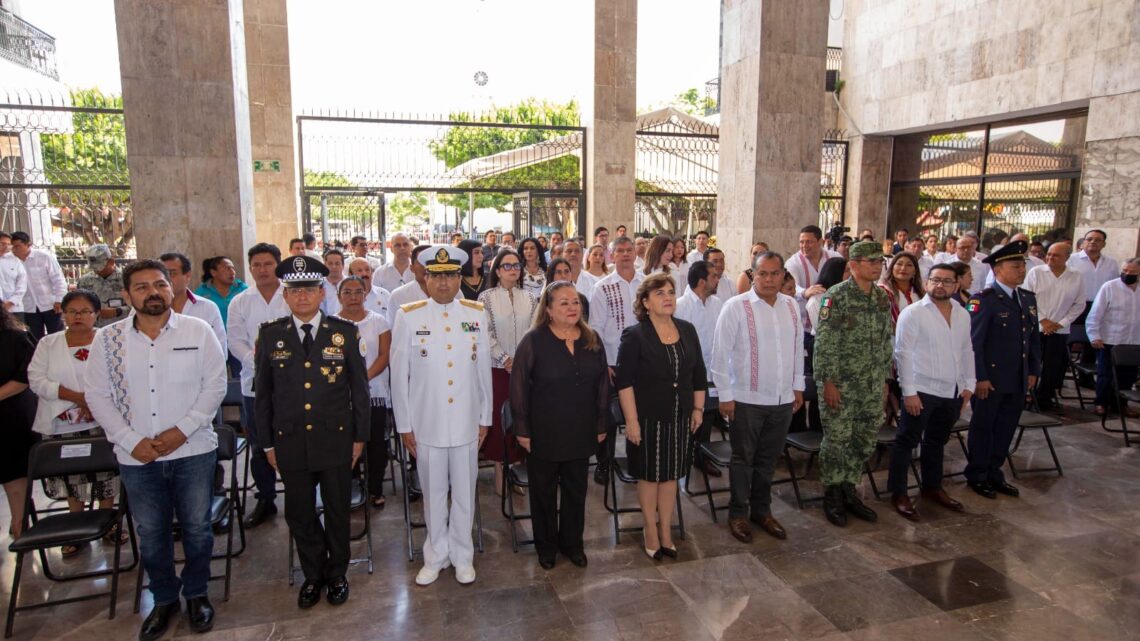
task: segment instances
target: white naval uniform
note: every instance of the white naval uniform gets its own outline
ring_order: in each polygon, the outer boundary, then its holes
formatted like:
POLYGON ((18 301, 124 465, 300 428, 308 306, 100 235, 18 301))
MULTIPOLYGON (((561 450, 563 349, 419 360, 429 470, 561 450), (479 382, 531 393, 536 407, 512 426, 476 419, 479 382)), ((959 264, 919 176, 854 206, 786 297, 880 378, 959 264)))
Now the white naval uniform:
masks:
POLYGON ((442 305, 430 299, 403 305, 395 314, 390 363, 392 402, 398 432, 415 434, 418 472, 423 494, 427 535, 423 549, 425 567, 439 570, 450 564, 459 568, 472 567, 474 550, 472 542, 479 426, 490 426, 492 421, 491 361, 488 334, 489 321, 481 303, 461 299, 442 305), (448 507, 448 488, 452 491, 450 513, 448 507))

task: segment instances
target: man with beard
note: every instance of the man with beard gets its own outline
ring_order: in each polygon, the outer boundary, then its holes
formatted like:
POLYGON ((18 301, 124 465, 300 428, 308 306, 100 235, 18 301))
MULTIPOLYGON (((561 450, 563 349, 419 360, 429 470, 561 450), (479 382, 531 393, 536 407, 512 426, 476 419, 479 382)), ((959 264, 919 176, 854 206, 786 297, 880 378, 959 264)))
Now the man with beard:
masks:
POLYGON ((86 399, 92 414, 115 447, 121 479, 130 498, 129 505, 140 539, 140 554, 155 604, 140 630, 139 641, 152 641, 162 636, 172 616, 180 610, 179 594, 187 601, 190 628, 196 632, 209 631, 214 624, 214 611, 206 595, 213 544, 210 516, 218 440, 211 423, 226 391, 225 357, 211 326, 202 320, 172 312, 173 294, 167 269, 161 262, 144 258, 123 270, 124 291, 119 293, 136 313, 99 331, 93 343, 85 376, 86 399), (174 516, 179 524, 185 560, 180 578, 175 571, 173 532, 174 516))

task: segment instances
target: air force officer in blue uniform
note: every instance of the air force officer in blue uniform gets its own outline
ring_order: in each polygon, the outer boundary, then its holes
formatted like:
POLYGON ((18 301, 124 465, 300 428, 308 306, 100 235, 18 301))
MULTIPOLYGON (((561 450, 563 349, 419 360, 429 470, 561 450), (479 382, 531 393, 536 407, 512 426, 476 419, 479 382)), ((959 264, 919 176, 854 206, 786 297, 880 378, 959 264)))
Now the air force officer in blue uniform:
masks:
POLYGON ((989 255, 984 261, 993 268, 994 283, 970 299, 966 307, 971 316, 971 329, 977 384, 968 436, 969 455, 965 475, 969 485, 977 494, 994 499, 997 493, 1018 497, 1019 490, 1005 481, 1001 468, 1007 456, 1029 390, 1033 389, 1041 370, 1041 352, 1036 298, 1032 292, 1019 287, 1026 275, 1026 241, 1016 241, 989 255))

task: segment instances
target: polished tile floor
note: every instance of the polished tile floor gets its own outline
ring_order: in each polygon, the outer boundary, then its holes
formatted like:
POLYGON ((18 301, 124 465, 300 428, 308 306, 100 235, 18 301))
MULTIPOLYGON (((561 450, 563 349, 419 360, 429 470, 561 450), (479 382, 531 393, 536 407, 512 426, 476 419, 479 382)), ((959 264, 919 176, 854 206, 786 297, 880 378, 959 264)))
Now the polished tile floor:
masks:
MULTIPOLYGON (((219 619, 213 633, 194 637, 183 619, 166 636, 224 640, 492 639, 501 640, 639 639, 668 640, 816 639, 957 641, 1020 639, 1035 641, 1140 638, 1140 447, 1124 448, 1121 436, 1103 432, 1092 415, 1069 406, 1064 426, 1051 431, 1066 474, 1035 473, 1014 481, 1022 490, 1021 498, 984 499, 968 491, 958 476, 946 487, 968 507, 963 515, 920 504, 922 520, 915 524, 893 514, 887 502, 868 499, 882 517, 876 525, 856 521, 843 530, 826 523, 817 504, 802 511, 795 508, 790 485, 780 485, 773 510, 790 534, 784 543, 760 534, 751 546, 733 540, 723 523, 713 524, 703 498, 682 498, 687 533, 676 561, 655 562, 643 556, 640 535, 624 535, 616 545, 599 486, 591 486, 587 533, 588 570, 577 569, 561 558, 553 571, 542 571, 530 547, 512 553, 508 528, 492 492, 489 469, 480 478, 487 550, 476 558, 478 581, 462 588, 448 570, 435 585, 421 589, 412 582, 419 563, 408 562, 402 511, 392 496, 386 510, 374 515, 375 573, 358 564, 350 570, 352 599, 339 609, 323 603, 304 613, 295 607, 295 589, 286 585, 286 527, 282 516, 250 533, 249 549, 234 563, 233 594, 223 603, 221 583, 211 584, 219 619)), ((131 613, 134 574, 120 585, 119 616, 108 621, 105 601, 93 601, 20 614, 16 623, 16 639, 133 640, 143 616, 131 613)), ((21 603, 102 588, 102 583, 53 584, 43 578, 38 561, 26 561, 21 603)), ((1020 465, 1040 465, 1049 460, 1041 433, 1029 432, 1015 457, 1020 465)), ((98 545, 63 565, 76 570, 106 562, 98 545)), ((6 554, 0 562, 3 607, 9 599, 13 557, 6 554)), ((961 452, 952 440, 947 449, 947 468, 961 470, 961 452)), ((625 503, 634 500, 631 487, 621 490, 625 503)))

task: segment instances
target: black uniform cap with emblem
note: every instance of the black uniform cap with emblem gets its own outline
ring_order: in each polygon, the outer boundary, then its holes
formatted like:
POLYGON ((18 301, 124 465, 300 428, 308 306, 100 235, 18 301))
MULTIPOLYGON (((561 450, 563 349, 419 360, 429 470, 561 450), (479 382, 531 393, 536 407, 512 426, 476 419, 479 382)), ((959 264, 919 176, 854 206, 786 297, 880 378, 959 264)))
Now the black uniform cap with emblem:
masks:
POLYGON ((436 245, 418 253, 418 259, 428 272, 437 273, 458 272, 468 260, 468 255, 464 250, 448 245, 436 245))
POLYGON ((1000 249, 987 256, 982 262, 991 265, 991 266, 1003 261, 1016 259, 1019 260, 1024 260, 1028 250, 1028 243, 1025 241, 1015 241, 1005 245, 1000 249))
POLYGON ((288 258, 280 262, 275 271, 276 276, 281 280, 284 286, 289 288, 300 287, 316 287, 321 286, 324 279, 329 273, 328 269, 321 261, 311 257, 302 255, 288 258))

